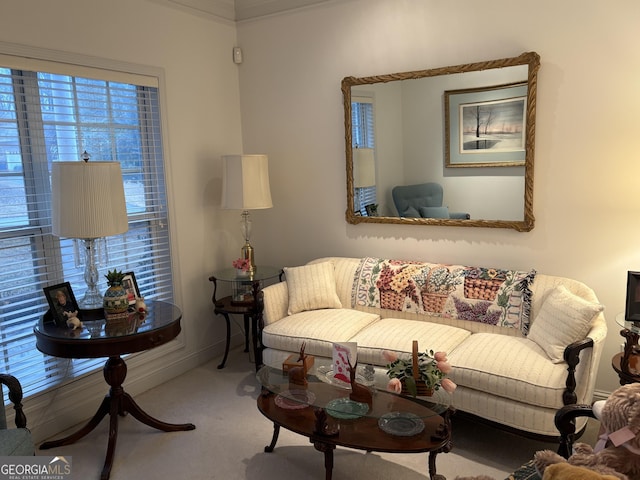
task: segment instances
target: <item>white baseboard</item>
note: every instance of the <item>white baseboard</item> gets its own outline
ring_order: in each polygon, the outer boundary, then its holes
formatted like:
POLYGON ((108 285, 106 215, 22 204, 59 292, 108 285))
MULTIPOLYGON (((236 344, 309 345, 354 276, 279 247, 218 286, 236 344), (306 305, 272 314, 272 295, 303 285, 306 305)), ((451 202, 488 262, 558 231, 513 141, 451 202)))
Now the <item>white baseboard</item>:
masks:
POLYGON ((598 389, 594 390, 594 396, 593 401, 604 400, 605 400, 610 396, 612 392, 610 392, 602 390, 596 390, 598 389))

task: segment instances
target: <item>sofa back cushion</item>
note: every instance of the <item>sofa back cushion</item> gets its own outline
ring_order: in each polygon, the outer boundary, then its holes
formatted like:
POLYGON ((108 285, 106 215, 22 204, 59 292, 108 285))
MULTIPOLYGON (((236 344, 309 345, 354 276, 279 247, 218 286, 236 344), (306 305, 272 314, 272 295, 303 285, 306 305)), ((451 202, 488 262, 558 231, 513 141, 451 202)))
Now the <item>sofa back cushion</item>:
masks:
MULTIPOLYGON (((354 257, 321 257, 308 263, 316 263, 330 261, 335 267, 336 292, 344 308, 354 308, 362 311, 379 314, 383 318, 391 317, 442 323, 466 329, 474 333, 484 332, 497 333, 513 336, 525 336, 520 329, 502 327, 459 319, 414 312, 401 312, 373 307, 369 307, 352 303, 352 293, 356 273, 362 259, 354 257)), ((548 295, 559 285, 564 285, 572 294, 597 304, 598 300, 594 291, 582 282, 569 278, 536 273, 535 278, 529 287, 532 292, 530 318, 535 319, 548 295)), ((594 321, 599 325, 605 322, 603 315, 601 312, 594 321)))
POLYGON ((356 271, 359 265, 360 259, 349 257, 324 257, 310 261, 309 264, 313 264, 329 262, 334 266, 334 273, 336 288, 336 292, 341 303, 344 308, 354 308, 354 305, 352 305, 351 294, 356 271))

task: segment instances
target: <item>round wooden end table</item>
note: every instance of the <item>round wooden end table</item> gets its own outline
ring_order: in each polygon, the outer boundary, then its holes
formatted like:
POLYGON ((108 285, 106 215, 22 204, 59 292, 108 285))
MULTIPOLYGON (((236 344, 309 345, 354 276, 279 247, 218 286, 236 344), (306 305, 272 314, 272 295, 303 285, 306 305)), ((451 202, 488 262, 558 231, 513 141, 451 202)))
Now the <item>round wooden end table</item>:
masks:
POLYGON ((255 271, 241 276, 235 268, 229 268, 214 272, 209 278, 214 287, 212 299, 215 314, 224 316, 226 323, 226 340, 224 356, 217 368, 221 370, 225 366, 229 351, 230 343, 230 315, 242 315, 244 322, 245 344, 245 352, 249 352, 249 339, 251 335, 253 353, 257 370, 262 365, 261 352, 261 347, 259 343, 260 332, 262 328, 262 318, 263 306, 261 290, 266 282, 270 281, 281 280, 283 273, 281 268, 266 266, 257 266, 255 271), (216 298, 218 282, 226 282, 231 284, 234 294, 218 299, 216 298))
POLYGON ((75 330, 57 326, 47 314, 34 328, 37 349, 48 355, 65 358, 96 358, 107 357, 103 372, 105 380, 110 387, 109 394, 105 396, 95 415, 78 431, 66 437, 41 444, 39 449, 47 449, 72 444, 92 431, 106 415, 110 415, 110 422, 107 451, 101 479, 106 480, 110 476, 118 433, 118 417, 129 413, 140 422, 163 431, 183 431, 196 429, 192 423, 174 424, 163 422, 149 415, 139 407, 130 395, 124 391, 123 385, 127 371, 127 366, 121 355, 148 350, 164 344, 175 338, 181 331, 180 322, 182 314, 178 307, 168 302, 150 299, 147 303, 148 313, 144 315, 133 312, 127 318, 109 322, 92 312, 84 317, 82 309, 79 316, 85 326, 81 329, 75 330))

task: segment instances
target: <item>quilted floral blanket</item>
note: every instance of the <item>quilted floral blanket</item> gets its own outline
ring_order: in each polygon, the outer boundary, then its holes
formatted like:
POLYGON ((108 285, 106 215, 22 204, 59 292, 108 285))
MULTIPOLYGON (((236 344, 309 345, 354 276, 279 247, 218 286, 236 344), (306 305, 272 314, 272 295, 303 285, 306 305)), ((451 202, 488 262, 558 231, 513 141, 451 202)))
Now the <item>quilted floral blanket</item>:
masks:
POLYGON ((368 257, 361 260, 355 275, 352 292, 352 300, 354 305, 426 314, 479 322, 504 327, 519 328, 524 335, 528 333, 531 304, 530 285, 535 277, 535 269, 529 272, 488 268, 381 259, 368 257))

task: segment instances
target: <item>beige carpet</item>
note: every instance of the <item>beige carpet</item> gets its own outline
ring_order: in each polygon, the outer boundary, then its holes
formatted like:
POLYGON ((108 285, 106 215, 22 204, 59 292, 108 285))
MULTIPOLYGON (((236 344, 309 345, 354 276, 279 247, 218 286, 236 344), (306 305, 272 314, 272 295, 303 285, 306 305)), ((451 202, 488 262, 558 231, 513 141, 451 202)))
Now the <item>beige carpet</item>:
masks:
MULTIPOLYGON (((271 479, 322 480, 324 476, 323 454, 316 451, 306 438, 282 429, 274 453, 264 453, 264 447, 271 442, 273 426, 257 409, 255 404, 259 388, 254 376, 254 367, 241 349, 231 351, 225 370, 216 370, 219 359, 203 365, 173 380, 136 397, 137 403, 152 416, 164 421, 178 423, 190 422, 196 424, 196 431, 164 433, 146 426, 129 416, 120 419, 119 432, 111 480, 145 479, 232 480, 236 479, 267 480, 271 479)), ((555 445, 530 440, 454 417, 453 452, 437 456, 437 472, 452 480, 458 475, 488 475, 500 480, 529 459, 535 451, 545 448, 556 449, 555 445)), ((334 455, 333 479, 368 480, 383 479, 424 480, 427 476, 427 454, 400 454, 370 453, 338 447, 334 455)), ((99 479, 107 445, 108 423, 106 418, 95 430, 73 445, 45 451, 39 450, 37 455, 63 455, 72 458, 73 478, 79 480, 99 479)), ((58 438, 76 430, 79 426, 54 437, 58 438)))

